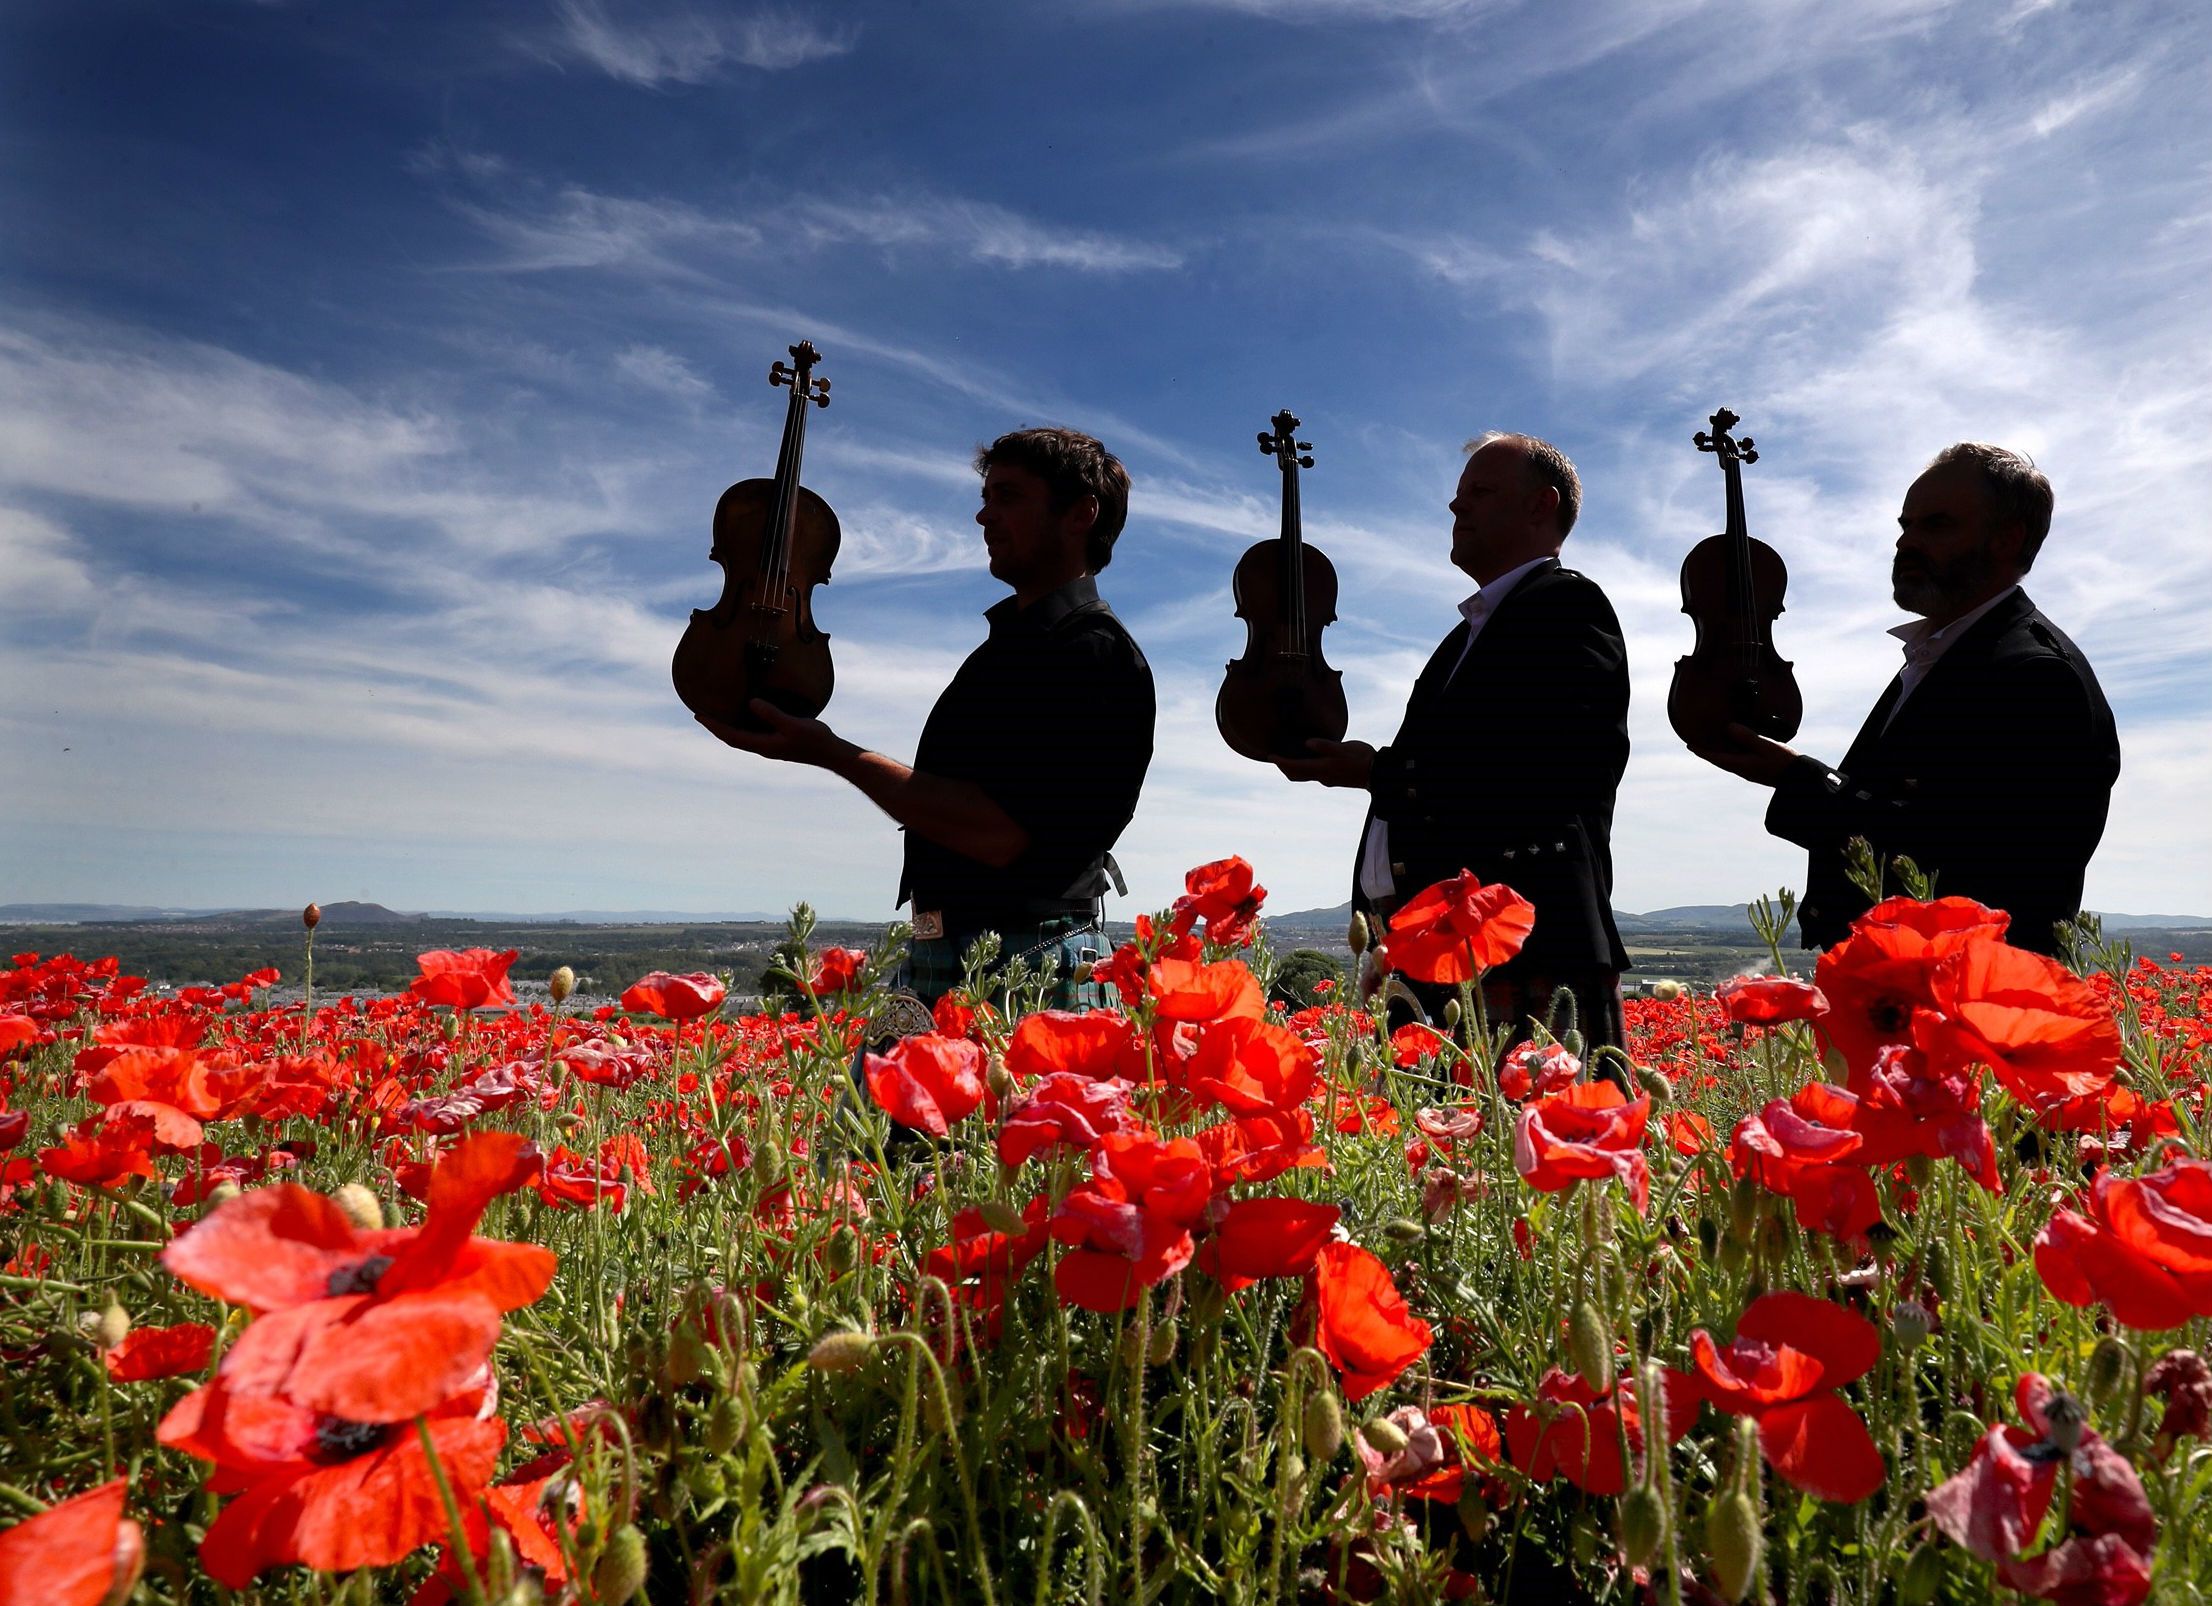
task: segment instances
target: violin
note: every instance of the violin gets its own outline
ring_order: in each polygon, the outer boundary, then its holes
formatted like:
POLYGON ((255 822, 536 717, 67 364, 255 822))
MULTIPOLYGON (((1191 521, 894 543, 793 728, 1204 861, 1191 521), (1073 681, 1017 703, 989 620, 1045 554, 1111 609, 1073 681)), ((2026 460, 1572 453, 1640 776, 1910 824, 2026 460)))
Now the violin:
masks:
POLYGON ((1731 436, 1740 418, 1724 408, 1710 416, 1710 430, 1692 437, 1699 451, 1714 454, 1725 476, 1726 529, 1692 547, 1681 568, 1682 609, 1697 624, 1693 651, 1676 662, 1667 711, 1674 730, 1695 751, 1725 751, 1739 745, 1727 732, 1733 722, 1776 741, 1787 742, 1799 729, 1804 705, 1789 662, 1780 658, 1772 639, 1772 621, 1782 612, 1788 573, 1777 551, 1748 535, 1741 481, 1741 466, 1759 460, 1752 439, 1731 436))
POLYGON ((812 376, 821 354, 807 341, 789 347, 792 363, 772 363, 769 383, 791 389, 774 478, 743 480, 724 491, 714 511, 710 559, 724 568, 724 590, 712 608, 694 610, 671 664, 675 691, 692 712, 753 731, 763 728, 748 706, 756 697, 793 716, 810 718, 820 713, 832 695, 835 674, 826 636, 814 622, 811 588, 827 582, 842 539, 839 520, 823 498, 799 484, 808 406, 828 406, 830 380, 812 376))
POLYGON ((1217 726, 1228 745, 1241 755, 1265 762, 1306 757, 1308 739, 1342 740, 1349 720, 1341 673, 1324 662, 1320 631, 1335 619, 1338 584, 1334 567, 1324 554, 1302 542, 1298 470, 1312 466, 1311 443, 1295 439, 1300 421, 1285 409, 1257 436, 1261 452, 1275 458, 1282 474, 1282 518, 1280 538, 1256 543, 1241 556, 1232 576, 1236 615, 1247 623, 1244 655, 1229 663, 1216 705, 1217 726))

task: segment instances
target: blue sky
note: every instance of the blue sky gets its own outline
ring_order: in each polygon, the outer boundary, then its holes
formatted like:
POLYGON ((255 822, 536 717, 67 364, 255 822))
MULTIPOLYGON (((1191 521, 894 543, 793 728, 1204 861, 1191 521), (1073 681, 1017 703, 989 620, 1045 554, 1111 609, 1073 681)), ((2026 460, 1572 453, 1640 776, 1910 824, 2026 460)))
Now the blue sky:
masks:
MULTIPOLYGON (((0 30, 0 899, 265 906, 363 896, 406 909, 825 909, 889 915, 897 834, 839 783, 723 750, 674 701, 665 665, 689 611, 718 594, 706 527, 724 484, 771 471, 782 412, 764 370, 797 337, 819 344, 836 402, 812 421, 807 479, 841 514, 845 548, 818 608, 838 655, 837 727, 902 757, 995 597, 972 526, 975 443, 1026 422, 1091 428, 1129 462, 1138 493, 1106 590, 1152 659, 1162 695, 1158 758, 1121 854, 1140 907, 1166 902, 1186 865, 1242 851, 1286 909, 1346 896, 1360 799, 1292 785, 1227 751, 1211 727, 1221 665, 1243 645, 1226 590, 1236 555, 1275 528, 1276 476, 1253 435, 1283 405, 1305 419, 1307 533, 1339 566, 1344 617, 1325 637, 1361 735, 1381 742, 1466 585, 1444 559, 1461 441, 1494 426, 1546 435, 1581 465, 1587 506, 1567 551, 1620 608, 1635 674, 1632 757, 1615 844, 1623 908, 1735 899, 1802 879, 1802 857, 1760 830, 1762 795, 1684 755, 1663 719, 1670 664, 1690 644, 1674 581, 1683 550, 1718 526, 1721 479, 1688 437, 1725 403, 1765 454, 1745 478, 1751 522, 1793 572, 1779 639, 1807 691, 1806 747, 1834 759, 1895 664, 1886 559, 1903 486, 1949 440, 1987 438, 2033 451, 2058 487, 2058 521, 2029 589, 2092 656, 2120 718, 2127 765, 2088 896, 2107 910, 2212 913, 2212 636, 2212 20, 2192 5, 1473 0, 1072 0, 1052 5, 493 0, 467 5, 32 0, 0 30)), ((1545 754, 1499 754, 1498 785, 1544 785, 1545 754)))

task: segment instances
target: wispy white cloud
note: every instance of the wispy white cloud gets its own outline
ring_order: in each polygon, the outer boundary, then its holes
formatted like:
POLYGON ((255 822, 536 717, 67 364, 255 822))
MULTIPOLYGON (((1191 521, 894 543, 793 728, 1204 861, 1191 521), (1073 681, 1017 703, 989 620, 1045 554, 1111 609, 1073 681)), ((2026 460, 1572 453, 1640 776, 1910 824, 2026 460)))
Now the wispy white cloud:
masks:
POLYGON ((691 367, 683 357, 662 347, 640 344, 627 347, 615 355, 613 363, 616 372, 633 385, 688 403, 704 402, 714 394, 713 387, 691 367))
POLYGON ((662 0, 555 0, 549 27, 518 42, 526 52, 552 61, 576 61, 596 68, 621 81, 643 87, 702 83, 738 66, 767 71, 782 71, 846 54, 854 48, 861 30, 854 21, 825 24, 819 13, 781 6, 705 7, 662 0))

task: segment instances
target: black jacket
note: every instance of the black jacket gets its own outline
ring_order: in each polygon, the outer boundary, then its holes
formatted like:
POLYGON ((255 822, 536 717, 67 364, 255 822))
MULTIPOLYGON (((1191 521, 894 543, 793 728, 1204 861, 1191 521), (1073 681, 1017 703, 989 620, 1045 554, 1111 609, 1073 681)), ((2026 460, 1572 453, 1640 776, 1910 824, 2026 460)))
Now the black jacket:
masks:
POLYGON ((1769 832, 1809 848, 1807 883, 1799 918, 1805 945, 1824 947, 1842 938, 1869 902, 1845 877, 1844 845, 1852 835, 1865 836, 1883 859, 1903 854, 1936 878, 1935 893, 1970 897, 2011 914, 2009 941, 2047 954, 2055 950, 2054 924, 2079 913, 2087 864, 2102 835, 2121 757, 2112 715, 2088 661, 2035 607, 2024 591, 2015 591, 1944 652, 1895 715, 1902 682, 1893 678, 1837 770, 1811 757, 1798 760, 1779 783, 1765 819, 1769 832))
MULTIPOLYGON (((1615 795, 1628 755, 1629 680, 1622 632, 1613 609, 1596 583, 1553 562, 1526 575, 1489 617, 1455 676, 1467 629, 1464 623, 1444 639, 1415 683, 1400 731, 1375 760, 1369 816, 1388 821, 1392 874, 1400 900, 1464 869, 1512 887, 1536 906, 1535 926, 1520 956, 1505 973, 1628 967, 1611 908, 1610 832, 1615 795)), ((1365 908, 1355 862, 1354 902, 1365 908)))

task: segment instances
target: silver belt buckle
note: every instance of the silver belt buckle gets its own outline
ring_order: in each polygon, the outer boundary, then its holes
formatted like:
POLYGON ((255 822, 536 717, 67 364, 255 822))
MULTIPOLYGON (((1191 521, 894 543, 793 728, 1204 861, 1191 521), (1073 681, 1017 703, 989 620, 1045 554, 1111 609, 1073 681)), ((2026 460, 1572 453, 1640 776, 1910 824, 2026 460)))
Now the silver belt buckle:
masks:
POLYGON ((920 940, 941 939, 945 934, 944 918, 941 910, 916 911, 912 924, 913 938, 920 940))

